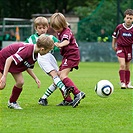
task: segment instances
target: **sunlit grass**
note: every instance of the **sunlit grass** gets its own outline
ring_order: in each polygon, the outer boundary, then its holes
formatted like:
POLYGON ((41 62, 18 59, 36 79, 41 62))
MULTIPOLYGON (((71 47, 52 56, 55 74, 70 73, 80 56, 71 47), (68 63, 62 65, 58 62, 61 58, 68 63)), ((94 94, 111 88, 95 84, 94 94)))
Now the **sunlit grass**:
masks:
MULTIPOLYGON (((56 106, 56 104, 60 103, 63 99, 61 94, 59 90, 57 90, 48 98, 49 106, 42 106, 38 105, 38 100, 43 94, 47 88, 52 82, 51 78, 44 73, 39 67, 37 63, 35 67, 34 71, 41 81, 42 82, 40 90, 38 89, 36 84, 32 78, 26 73, 24 73, 25 85, 22 93, 18 101, 23 108, 23 110, 13 110, 7 108, 7 102, 10 96, 12 89, 13 84, 14 86, 14 81, 10 74, 8 74, 7 85, 5 89, 0 92, 0 133, 102 133, 125 133, 125 132, 129 133, 133 132, 133 120, 132 113, 133 106, 132 101, 133 103, 132 95, 133 93, 131 89, 121 90, 119 84, 118 70, 119 64, 117 63, 80 63, 80 67, 78 71, 74 70, 69 76, 74 82, 78 88, 86 93, 86 97, 81 102, 78 107, 74 108, 70 106, 60 107, 56 106), (109 80, 113 83, 114 87, 114 93, 110 97, 106 98, 102 98, 96 95, 94 91, 94 87, 97 82, 102 79, 105 79, 109 80)), ((131 68, 131 77, 133 72, 131 68)))

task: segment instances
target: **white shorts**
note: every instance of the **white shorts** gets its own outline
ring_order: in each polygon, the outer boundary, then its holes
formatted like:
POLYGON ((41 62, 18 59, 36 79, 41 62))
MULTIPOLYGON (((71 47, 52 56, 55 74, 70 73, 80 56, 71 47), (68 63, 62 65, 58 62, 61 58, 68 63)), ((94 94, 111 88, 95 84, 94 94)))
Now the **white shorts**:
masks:
POLYGON ((55 58, 51 53, 47 53, 47 54, 40 56, 42 55, 38 54, 38 63, 39 65, 43 70, 46 74, 48 74, 53 70, 58 71, 59 69, 57 62, 55 58))

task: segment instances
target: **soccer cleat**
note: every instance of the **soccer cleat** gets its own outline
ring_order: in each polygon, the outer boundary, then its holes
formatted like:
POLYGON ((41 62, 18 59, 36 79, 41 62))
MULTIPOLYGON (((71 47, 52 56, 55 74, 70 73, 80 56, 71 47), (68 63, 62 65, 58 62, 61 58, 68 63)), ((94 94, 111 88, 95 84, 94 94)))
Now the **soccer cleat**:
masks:
POLYGON ((65 88, 64 93, 64 97, 66 98, 70 93, 74 91, 74 87, 73 86, 65 88))
POLYGON ((13 109, 20 109, 18 110, 22 109, 18 103, 16 102, 12 102, 11 104, 8 100, 8 108, 13 109))
POLYGON ((121 89, 126 89, 126 84, 125 83, 121 83, 121 89))
POLYGON ((38 102, 38 104, 42 105, 43 106, 47 106, 48 104, 48 103, 47 99, 40 98, 38 102))
POLYGON ((69 102, 65 100, 64 100, 60 103, 56 105, 59 106, 68 106, 72 105, 73 101, 69 102))
POLYGON ((78 107, 79 102, 80 104, 81 98, 82 100, 85 96, 85 93, 83 92, 79 92, 81 93, 78 93, 75 97, 73 101, 72 107, 75 108, 77 105, 78 107))
POLYGON ((132 86, 130 81, 127 85, 128 90, 129 89, 133 89, 133 86, 132 86))

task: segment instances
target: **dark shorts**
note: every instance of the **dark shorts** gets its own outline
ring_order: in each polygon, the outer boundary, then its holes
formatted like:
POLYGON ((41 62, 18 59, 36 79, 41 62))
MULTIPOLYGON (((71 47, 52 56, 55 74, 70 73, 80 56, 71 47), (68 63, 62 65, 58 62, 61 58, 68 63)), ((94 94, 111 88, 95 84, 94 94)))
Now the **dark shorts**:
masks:
POLYGON ((117 53, 116 51, 117 56, 121 58, 125 58, 125 61, 128 62, 132 60, 132 46, 125 47, 117 46, 117 53))
POLYGON ((67 68, 71 68, 71 72, 73 69, 73 68, 78 69, 78 66, 80 61, 78 60, 72 60, 64 58, 62 61, 61 66, 60 64, 59 71, 60 71, 67 68))

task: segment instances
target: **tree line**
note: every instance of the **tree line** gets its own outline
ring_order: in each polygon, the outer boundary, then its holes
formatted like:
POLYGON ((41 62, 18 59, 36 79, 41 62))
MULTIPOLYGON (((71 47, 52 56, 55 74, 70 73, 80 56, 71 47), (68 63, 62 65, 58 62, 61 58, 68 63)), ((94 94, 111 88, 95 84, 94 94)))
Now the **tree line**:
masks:
POLYGON ((41 14, 45 14, 49 13, 51 14, 55 12, 61 12, 65 14, 69 14, 78 15, 80 19, 80 21, 78 24, 78 29, 79 31, 77 37, 81 40, 91 41, 96 39, 96 37, 100 31, 101 27, 102 29, 103 27, 110 36, 114 28, 118 23, 118 22, 122 23, 123 19, 123 12, 128 8, 133 8, 133 0, 92 0, 83 0, 85 1, 79 0, 75 0, 77 1, 71 0, 21 0, 0 0, 0 18, 6 18, 4 17, 13 18, 20 18, 31 19, 32 15, 33 14, 37 14, 37 13, 41 14))

